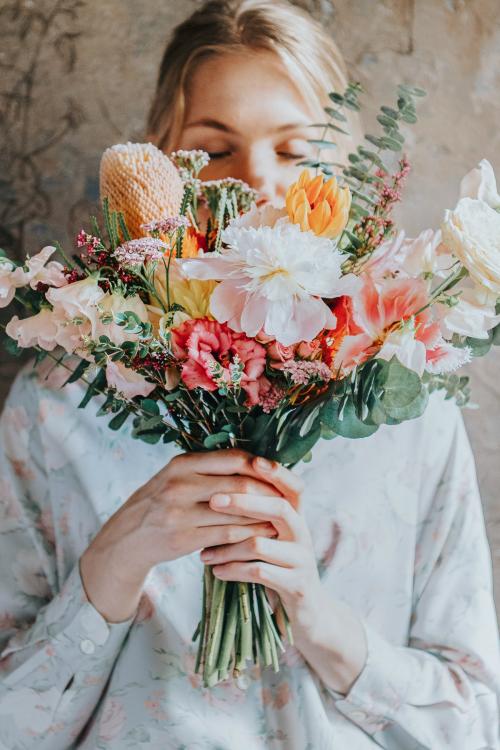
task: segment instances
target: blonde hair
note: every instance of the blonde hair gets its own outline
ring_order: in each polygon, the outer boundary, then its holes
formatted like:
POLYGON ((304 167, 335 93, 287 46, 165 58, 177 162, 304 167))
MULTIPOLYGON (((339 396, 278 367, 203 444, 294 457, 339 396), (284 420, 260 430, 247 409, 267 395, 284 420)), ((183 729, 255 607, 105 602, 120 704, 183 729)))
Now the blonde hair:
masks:
MULTIPOLYGON (((209 57, 221 53, 266 50, 278 55, 312 111, 318 110, 328 104, 328 92, 334 90, 343 94, 348 80, 344 60, 335 42, 308 13, 284 0, 210 0, 176 27, 163 55, 155 92, 147 120, 147 138, 168 154, 176 146, 184 124, 186 96, 190 81, 197 67, 209 57)), ((335 137, 340 152, 346 154, 360 137, 359 119, 355 113, 348 113, 348 128, 351 135, 335 137)))

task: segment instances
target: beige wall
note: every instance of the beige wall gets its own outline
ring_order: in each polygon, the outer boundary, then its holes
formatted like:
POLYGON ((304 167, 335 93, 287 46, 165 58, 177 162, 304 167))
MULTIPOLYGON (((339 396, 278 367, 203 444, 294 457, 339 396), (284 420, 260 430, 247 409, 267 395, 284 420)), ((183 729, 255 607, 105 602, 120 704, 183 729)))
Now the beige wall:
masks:
MULTIPOLYGON (((19 16, 7 9, 12 5, 3 0, 0 4, 2 33, 0 91, 4 118, 0 120, 2 147, 7 141, 7 157, 0 155, 0 217, 3 227, 0 245, 19 244, 27 251, 35 251, 44 241, 56 239, 66 242, 80 228, 80 221, 96 203, 98 158, 105 147, 120 140, 139 138, 165 40, 172 26, 197 6, 197 2, 156 0, 140 3, 129 0, 88 0, 79 6, 74 0, 24 0, 19 16)), ((301 3, 324 21, 335 35, 349 63, 352 75, 368 88, 367 113, 380 103, 390 103, 395 84, 414 81, 430 92, 420 108, 420 122, 409 134, 409 154, 414 165, 402 217, 409 234, 439 222, 443 209, 455 201, 459 178, 482 157, 488 157, 500 171, 500 7, 497 0, 315 0, 301 3)), ((500 603, 500 384, 498 376, 499 351, 472 367, 474 400, 480 408, 465 413, 476 457, 490 539, 496 567, 497 599, 500 603)), ((5 361, 0 369, 0 392, 5 390, 16 365, 5 361)))

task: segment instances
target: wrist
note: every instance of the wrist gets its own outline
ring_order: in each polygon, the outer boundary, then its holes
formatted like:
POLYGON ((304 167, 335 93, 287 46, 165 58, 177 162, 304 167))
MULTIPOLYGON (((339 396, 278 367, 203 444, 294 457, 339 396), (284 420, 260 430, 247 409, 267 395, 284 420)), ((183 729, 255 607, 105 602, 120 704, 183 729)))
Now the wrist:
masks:
POLYGON ((142 591, 143 582, 145 577, 135 576, 123 581, 120 576, 115 574, 113 565, 108 557, 104 557, 97 551, 89 547, 82 555, 79 561, 79 568, 82 585, 88 600, 103 617, 110 623, 115 623, 127 620, 134 615, 138 607, 142 591))

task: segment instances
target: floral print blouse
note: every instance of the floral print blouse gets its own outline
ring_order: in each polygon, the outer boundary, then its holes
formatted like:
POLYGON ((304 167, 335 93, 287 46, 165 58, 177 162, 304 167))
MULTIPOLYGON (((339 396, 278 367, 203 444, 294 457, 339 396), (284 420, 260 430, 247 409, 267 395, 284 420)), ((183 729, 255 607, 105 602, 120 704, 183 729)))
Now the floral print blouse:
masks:
POLYGON ((317 444, 312 461, 296 467, 306 483, 303 510, 310 528, 325 592, 348 603, 359 614, 367 634, 367 663, 346 696, 329 689, 294 647, 287 645, 279 673, 251 666, 246 674, 206 690, 194 672, 196 645, 190 640, 199 619, 203 565, 197 552, 153 567, 147 577, 137 614, 123 623, 108 623, 87 599, 79 573, 79 558, 103 524, 135 490, 161 468, 177 449, 133 440, 126 424, 116 433, 107 428, 107 419, 95 417, 96 404, 77 410, 83 392, 79 384, 58 388, 68 374, 60 369, 44 379, 28 366, 18 375, 2 414, 0 436, 0 748, 11 750, 109 749, 196 750, 364 750, 380 747, 389 750, 484 750, 499 747, 500 663, 498 633, 492 596, 491 565, 472 456, 459 409, 435 394, 424 416, 396 427, 382 428, 370 438, 358 441, 339 438, 317 444))

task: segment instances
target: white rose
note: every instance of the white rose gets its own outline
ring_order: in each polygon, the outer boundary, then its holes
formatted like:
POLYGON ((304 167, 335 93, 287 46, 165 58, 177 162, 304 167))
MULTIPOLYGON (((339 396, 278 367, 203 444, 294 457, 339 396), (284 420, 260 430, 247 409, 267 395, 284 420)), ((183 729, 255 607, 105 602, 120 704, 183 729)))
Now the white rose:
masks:
POLYGON ((500 214, 483 201, 466 197, 461 199, 453 211, 447 210, 441 227, 444 242, 468 271, 473 281, 496 294, 500 294, 500 214))
POLYGON ((497 191, 497 187, 495 175, 492 166, 488 160, 484 159, 479 162, 478 166, 470 171, 462 180, 460 186, 460 198, 466 197, 479 199, 488 204, 491 208, 500 209, 500 196, 497 191))

